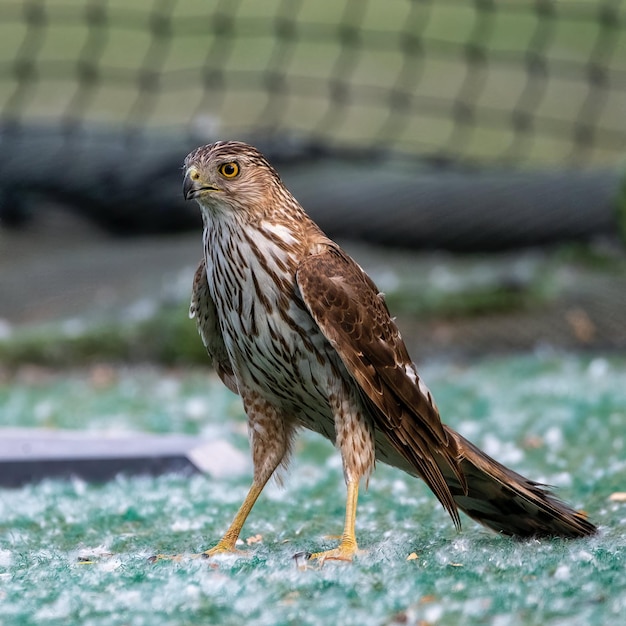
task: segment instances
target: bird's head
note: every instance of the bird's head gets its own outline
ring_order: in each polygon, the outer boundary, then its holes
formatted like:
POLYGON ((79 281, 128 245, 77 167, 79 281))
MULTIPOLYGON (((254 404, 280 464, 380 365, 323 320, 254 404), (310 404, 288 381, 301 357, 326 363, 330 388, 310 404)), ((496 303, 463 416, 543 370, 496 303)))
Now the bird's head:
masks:
POLYGON ((195 199, 203 208, 216 209, 250 210, 267 201, 277 190, 284 189, 277 173, 257 149, 244 143, 232 141, 224 142, 220 141, 196 149, 187 156, 184 163, 184 172, 183 193, 186 200, 195 199))

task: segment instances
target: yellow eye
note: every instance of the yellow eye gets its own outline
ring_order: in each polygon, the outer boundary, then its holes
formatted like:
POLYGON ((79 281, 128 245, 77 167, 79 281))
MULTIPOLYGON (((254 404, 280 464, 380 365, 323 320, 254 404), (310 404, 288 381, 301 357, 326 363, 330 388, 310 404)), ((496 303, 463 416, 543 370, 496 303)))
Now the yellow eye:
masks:
POLYGON ((230 179, 234 178, 238 175, 240 170, 237 162, 228 162, 223 164, 219 167, 219 171, 225 178, 230 179))

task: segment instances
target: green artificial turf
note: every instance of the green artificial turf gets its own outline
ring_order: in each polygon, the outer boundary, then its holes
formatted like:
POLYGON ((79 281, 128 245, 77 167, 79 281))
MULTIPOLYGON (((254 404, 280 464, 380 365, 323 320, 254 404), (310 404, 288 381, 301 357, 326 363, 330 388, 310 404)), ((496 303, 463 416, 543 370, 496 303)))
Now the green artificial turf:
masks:
MULTIPOLYGON (((213 544, 224 530, 248 489, 249 477, 239 475, 217 481, 204 476, 123 477, 100 486, 77 481, 49 481, 13 490, 0 490, 0 624, 162 625, 169 624, 496 624, 579 625, 619 623, 626 611, 626 504, 609 497, 626 489, 626 357, 545 354, 487 360, 467 366, 443 364, 420 367, 447 421, 495 457, 532 478, 556 485, 561 496, 586 511, 601 528, 598 536, 582 540, 518 541, 490 533, 466 518, 459 533, 423 484, 381 464, 361 499, 356 530, 364 553, 352 564, 328 563, 322 568, 298 569, 292 555, 333 545, 327 535, 341 532, 344 492, 340 459, 330 444, 309 433, 300 438, 284 489, 270 485, 257 504, 242 534, 248 557, 228 557, 208 561, 188 556, 213 544), (154 553, 184 553, 182 561, 148 561, 154 553)), ((188 433, 223 439, 246 452, 245 420, 237 400, 204 370, 111 369, 97 368, 84 372, 59 373, 23 368, 0 382, 0 425, 188 433)))

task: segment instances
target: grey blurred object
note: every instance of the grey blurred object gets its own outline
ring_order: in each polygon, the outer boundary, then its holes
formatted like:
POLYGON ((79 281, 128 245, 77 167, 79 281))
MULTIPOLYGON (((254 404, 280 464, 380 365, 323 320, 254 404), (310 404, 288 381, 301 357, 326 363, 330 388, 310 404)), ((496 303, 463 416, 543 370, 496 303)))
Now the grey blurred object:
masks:
MULTIPOLYGON (((436 159, 419 159, 394 153, 367 154, 362 151, 342 150, 288 138, 245 137, 267 155, 298 200, 330 236, 408 248, 448 249, 454 251, 489 251, 593 238, 599 235, 618 237, 626 210, 619 201, 623 176, 620 168, 520 170, 475 167, 436 159)), ((58 200, 110 231, 123 235, 176 232, 199 227, 199 211, 182 201, 180 168, 185 155, 198 145, 209 142, 206 137, 175 136, 164 134, 133 134, 121 128, 94 127, 69 129, 30 125, 0 128, 0 217, 6 225, 19 225, 36 213, 38 198, 58 200)))
POLYGON ((239 474, 247 470, 249 463, 246 456, 224 440, 207 441, 195 437, 178 435, 115 434, 77 431, 59 431, 38 429, 0 428, 0 487, 15 487, 49 478, 65 479, 76 477, 87 481, 100 482, 110 480, 119 474, 132 475, 158 475, 171 472, 187 474, 206 473, 215 478, 239 474))

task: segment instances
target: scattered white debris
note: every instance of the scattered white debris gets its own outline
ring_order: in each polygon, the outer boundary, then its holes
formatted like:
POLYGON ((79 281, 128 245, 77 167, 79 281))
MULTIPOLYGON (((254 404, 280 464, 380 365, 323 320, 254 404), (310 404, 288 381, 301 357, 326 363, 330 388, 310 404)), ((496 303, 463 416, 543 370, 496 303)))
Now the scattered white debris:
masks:
POLYGON ((483 597, 478 597, 467 600, 463 605, 463 611, 464 615, 471 617, 478 617, 482 616, 491 604, 491 599, 483 597))
POLYGON ((176 518, 170 527, 172 532, 180 532, 184 533, 201 529, 203 525, 203 522, 197 518, 190 519, 188 518, 176 518))
POLYGON ((565 564, 560 564, 555 571, 554 576, 556 580, 564 581, 569 579, 571 575, 571 571, 569 566, 565 564))
POLYGON ((48 399, 44 399, 36 404, 33 409, 33 414, 35 419, 38 423, 45 422, 52 416, 54 409, 54 405, 52 401, 48 399))
POLYGON ((594 379, 601 379, 605 377, 609 372, 609 364, 607 360, 603 358, 594 358, 589 364, 587 370, 590 377, 594 379))
POLYGON ((559 472, 550 476, 549 484, 559 488, 570 487, 572 486, 572 475, 568 472, 559 472))
POLYGON ((479 436, 480 430, 480 422, 473 420, 466 420, 458 424, 457 430, 465 437, 471 440, 479 436))
POLYGON ((543 439, 547 447, 553 452, 557 452, 563 448, 564 441, 562 429, 556 426, 551 426, 546 432, 543 439))
POLYGON ((103 571, 108 572, 113 571, 121 567, 122 561, 118 558, 109 558, 99 563, 99 569, 103 571))
POLYGON ((248 537, 245 541, 248 546, 258 543, 262 543, 263 541, 263 537, 261 534, 257 533, 256 535, 248 537))
POLYGON ((0 567, 8 567, 11 565, 12 561, 12 552, 9 550, 0 549, 0 567))
POLYGON ((43 606, 34 613, 34 621, 37 623, 49 623, 56 620, 61 620, 65 621, 69 616, 71 612, 71 606, 72 598, 69 590, 65 590, 52 602, 43 606))
POLYGON ((209 407, 207 397, 193 396, 184 401, 184 411, 186 416, 194 420, 206 419, 209 411, 209 407))
POLYGON ((487 433, 483 438, 482 447, 486 453, 506 465, 519 463, 523 460, 525 452, 510 442, 503 442, 491 433, 487 433))
POLYGON ((609 496, 609 500, 613 502, 626 502, 626 492, 614 492, 609 496))
POLYGON ((95 547, 84 547, 79 549, 77 553, 77 558, 83 560, 81 559, 102 558, 107 558, 112 556, 110 549, 106 546, 101 544, 95 547))
POLYGON ((156 391, 159 397, 169 399, 174 399, 180 392, 181 387, 181 383, 179 379, 174 378, 170 377, 162 377, 159 381, 156 391))
POLYGON ((424 606, 422 613, 425 622, 430 624, 434 624, 439 622, 444 614, 444 609, 442 605, 438 603, 432 603, 424 606))
POLYGON ((591 562, 595 559, 594 558, 592 554, 585 550, 580 550, 577 555, 578 560, 579 560, 583 562, 591 562))

